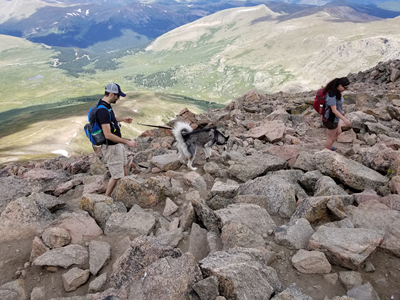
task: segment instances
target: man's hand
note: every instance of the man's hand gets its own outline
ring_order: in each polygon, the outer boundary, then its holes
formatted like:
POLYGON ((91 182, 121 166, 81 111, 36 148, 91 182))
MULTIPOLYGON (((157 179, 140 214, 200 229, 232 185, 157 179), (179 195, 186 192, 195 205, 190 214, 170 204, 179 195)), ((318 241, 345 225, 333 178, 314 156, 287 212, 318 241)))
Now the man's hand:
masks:
POLYGON ((128 140, 126 144, 127 145, 133 148, 135 148, 137 144, 135 140, 128 140))
POLYGON ((130 117, 123 117, 122 116, 121 121, 125 122, 129 124, 133 122, 131 121, 134 120, 130 117))
POLYGON ((351 122, 346 118, 343 119, 345 120, 343 120, 346 126, 351 126, 351 122))

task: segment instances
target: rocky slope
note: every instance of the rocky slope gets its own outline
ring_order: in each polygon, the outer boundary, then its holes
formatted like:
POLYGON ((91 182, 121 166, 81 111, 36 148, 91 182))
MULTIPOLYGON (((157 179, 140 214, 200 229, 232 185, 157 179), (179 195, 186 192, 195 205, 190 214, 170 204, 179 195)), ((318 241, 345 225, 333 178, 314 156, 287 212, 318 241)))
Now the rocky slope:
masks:
POLYGON ((400 80, 400 60, 382 63, 367 71, 348 75, 352 82, 346 93, 346 114, 353 126, 344 129, 336 144, 338 153, 322 149, 325 133, 319 116, 312 108, 315 91, 293 94, 281 93, 266 95, 253 90, 235 99, 224 108, 197 115, 185 110, 166 125, 172 126, 176 120, 186 120, 195 128, 215 126, 230 137, 227 150, 214 149, 221 154, 206 161, 200 152, 195 161, 196 171, 191 171, 179 162, 175 143, 170 131, 165 129, 148 130, 137 138, 137 148, 129 149, 130 175, 120 180, 111 198, 103 195, 108 175, 99 155, 93 154, 87 156, 5 164, 0 167, 0 241, 1 260, 0 299, 74 299, 209 299, 213 300, 234 299, 400 299, 400 158, 400 80))

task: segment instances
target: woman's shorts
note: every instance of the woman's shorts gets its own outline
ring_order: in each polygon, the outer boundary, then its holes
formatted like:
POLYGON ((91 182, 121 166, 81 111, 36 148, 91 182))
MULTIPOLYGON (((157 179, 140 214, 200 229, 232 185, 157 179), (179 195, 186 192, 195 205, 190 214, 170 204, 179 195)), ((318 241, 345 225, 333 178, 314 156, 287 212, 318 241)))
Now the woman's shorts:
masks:
POLYGON ((332 130, 337 128, 339 123, 337 121, 337 123, 329 121, 330 120, 324 121, 323 119, 322 123, 323 122, 324 127, 330 130, 332 130))

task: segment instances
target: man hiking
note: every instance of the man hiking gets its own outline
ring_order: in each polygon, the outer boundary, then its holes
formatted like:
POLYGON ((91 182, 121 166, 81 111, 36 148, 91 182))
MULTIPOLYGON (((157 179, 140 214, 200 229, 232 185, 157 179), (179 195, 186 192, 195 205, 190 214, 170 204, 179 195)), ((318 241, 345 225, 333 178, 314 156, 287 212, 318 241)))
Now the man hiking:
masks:
POLYGON ((128 164, 126 152, 123 143, 131 147, 136 147, 136 141, 127 140, 121 137, 120 125, 117 123, 122 121, 129 124, 132 122, 132 118, 128 117, 116 117, 112 109, 111 105, 117 102, 121 96, 125 98, 126 94, 122 92, 120 86, 115 83, 109 83, 105 88, 105 96, 99 101, 98 105, 103 105, 108 109, 101 108, 97 109, 96 115, 98 122, 101 126, 104 135, 106 140, 101 146, 103 156, 107 164, 111 177, 108 183, 105 195, 110 196, 120 178, 128 175, 128 164))

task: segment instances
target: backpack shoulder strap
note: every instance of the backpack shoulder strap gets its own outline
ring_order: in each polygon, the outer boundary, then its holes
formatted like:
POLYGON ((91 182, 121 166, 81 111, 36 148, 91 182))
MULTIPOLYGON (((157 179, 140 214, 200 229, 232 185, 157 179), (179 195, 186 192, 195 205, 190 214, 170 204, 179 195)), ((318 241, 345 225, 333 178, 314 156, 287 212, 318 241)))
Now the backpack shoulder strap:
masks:
POLYGON ((111 122, 111 114, 112 108, 108 109, 106 106, 102 105, 97 105, 97 109, 102 108, 107 109, 109 113, 109 118, 111 122))

